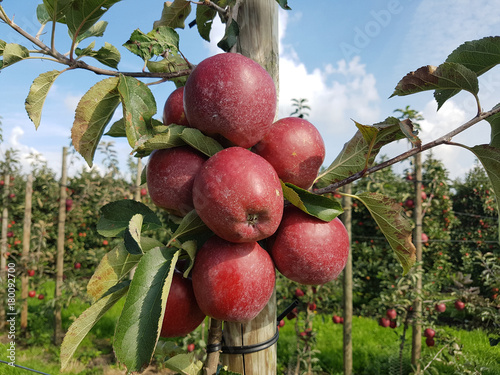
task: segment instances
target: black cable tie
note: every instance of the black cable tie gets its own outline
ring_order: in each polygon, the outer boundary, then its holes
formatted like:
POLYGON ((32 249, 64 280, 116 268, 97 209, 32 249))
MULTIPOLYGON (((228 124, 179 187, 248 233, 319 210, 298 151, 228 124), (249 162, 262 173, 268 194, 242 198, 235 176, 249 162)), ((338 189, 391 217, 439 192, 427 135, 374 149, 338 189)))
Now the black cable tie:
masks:
POLYGON ((222 348, 222 344, 220 341, 219 343, 211 344, 207 345, 206 348, 207 353, 211 353, 220 351, 222 348))
POLYGON ((196 19, 192 21, 188 24, 189 28, 193 28, 197 23, 196 19))
POLYGON ((222 346, 222 353, 227 354, 249 354, 264 350, 272 346, 278 341, 279 337, 279 331, 277 328, 274 336, 269 339, 261 343, 243 346, 222 346))
POLYGON ((297 305, 298 307, 299 302, 297 299, 293 299, 295 300, 277 317, 277 324, 279 324, 281 320, 285 318, 297 305))

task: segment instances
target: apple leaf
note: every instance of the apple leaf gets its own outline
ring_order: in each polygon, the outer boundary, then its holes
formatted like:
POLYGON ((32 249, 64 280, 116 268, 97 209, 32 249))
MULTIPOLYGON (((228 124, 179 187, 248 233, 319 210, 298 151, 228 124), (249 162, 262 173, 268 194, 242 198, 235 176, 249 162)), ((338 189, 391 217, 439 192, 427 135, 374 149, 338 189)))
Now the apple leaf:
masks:
POLYGON ((205 5, 201 5, 197 5, 196 12, 196 23, 198 31, 201 37, 206 41, 210 42, 210 33, 213 23, 214 19, 218 12, 214 9, 205 5))
MULTIPOLYGON (((86 32, 82 33, 79 34, 76 39, 76 43, 80 43, 81 41, 90 37, 102 37, 107 27, 108 23, 108 22, 104 21, 100 21, 90 27, 86 32)), ((69 30, 69 34, 72 40, 74 37, 69 30)))
POLYGON ((239 26, 235 20, 233 19, 230 23, 228 27, 226 27, 225 34, 221 40, 217 43, 217 46, 226 52, 229 52, 234 45, 236 44, 239 34, 239 26))
POLYGON ((223 149, 219 142, 212 138, 203 134, 200 130, 193 128, 185 127, 179 137, 186 143, 197 150, 210 157, 214 155, 223 149))
POLYGON ((0 39, 0 56, 4 55, 3 54, 3 52, 7 43, 3 40, 0 39))
POLYGON ((41 23, 39 24, 44 25, 51 21, 51 18, 49 14, 45 5, 45 4, 42 3, 37 6, 36 12, 37 20, 41 23))
POLYGON ((203 367, 203 363, 195 357, 195 353, 191 352, 192 353, 187 353, 179 354, 171 358, 164 362, 165 367, 178 373, 184 375, 196 375, 200 373, 203 367))
MULTIPOLYGON (((478 77, 500 63, 500 36, 490 36, 478 40, 470 41, 464 43, 457 48, 447 57, 446 62, 451 62, 460 64, 474 72, 478 77)), ((450 89, 448 90, 437 90, 435 95, 439 96, 441 101, 444 102, 461 91, 458 89, 450 89)))
POLYGON ((75 150, 83 156, 89 166, 92 166, 94 155, 105 128, 111 119, 116 109, 120 103, 120 96, 117 88, 119 81, 119 77, 111 77, 98 82, 90 89, 85 93, 79 102, 75 114, 75 118, 71 132, 72 142, 75 150))
POLYGON ((182 140, 181 135, 185 128, 184 126, 178 125, 169 125, 164 132, 158 133, 150 137, 145 139, 144 142, 138 144, 134 151, 137 152, 137 156, 147 156, 153 151, 157 149, 162 149, 175 147, 187 144, 182 140))
POLYGON ((182 243, 181 248, 188 254, 190 262, 183 275, 185 278, 189 277, 189 273, 190 273, 194 265, 195 256, 197 252, 197 245, 196 241, 192 240, 189 240, 182 243))
POLYGON ((191 11, 191 2, 186 0, 175 0, 172 2, 168 1, 164 3, 162 14, 160 20, 154 21, 153 28, 164 26, 174 29, 175 28, 179 28, 183 29, 185 26, 185 20, 189 15, 191 11))
POLYGON ((178 227, 175 231, 172 236, 171 242, 176 239, 204 231, 208 229, 204 222, 199 217, 195 209, 193 209, 183 218, 178 227))
POLYGON ((184 86, 187 80, 191 67, 187 62, 180 54, 176 52, 171 51, 162 55, 165 57, 161 60, 157 61, 147 60, 146 65, 149 71, 155 73, 168 73, 185 72, 176 76, 167 79, 175 83, 176 87, 184 86))
POLYGON ((153 211, 149 207, 142 203, 137 201, 126 199, 110 202, 101 208, 101 216, 97 224, 97 232, 106 237, 116 237, 122 234, 129 225, 130 222, 134 215, 139 214, 143 215, 143 230, 155 230, 161 228, 161 222, 153 211))
POLYGON ((436 67, 427 65, 407 74, 397 85, 394 92, 391 96, 403 96, 425 91, 430 90, 435 90, 435 98, 438 104, 438 108, 442 106, 448 97, 441 97, 441 90, 465 90, 477 97, 479 86, 477 76, 472 70, 460 64, 452 62, 446 62, 436 67))
POLYGON ((327 169, 317 176, 316 181, 323 184, 330 184, 344 179, 354 174, 362 171, 373 164, 376 156, 383 146, 399 139, 403 139, 405 135, 402 131, 400 125, 400 120, 393 117, 390 117, 382 122, 371 126, 363 125, 355 122, 358 130, 354 135, 352 139, 347 142, 337 157, 327 169))
POLYGON ((282 187, 285 200, 286 199, 291 203, 306 213, 324 221, 331 221, 343 212, 342 204, 335 199, 331 199, 325 196, 315 194, 289 183, 285 183, 280 180, 282 187))
POLYGON ((22 60, 29 57, 29 50, 25 47, 21 45, 13 43, 6 43, 3 47, 3 54, 2 52, 3 60, 3 64, 1 68, 4 69, 4 68, 22 60))
MULTIPOLYGON (((500 113, 498 113, 494 115, 486 118, 485 120, 490 124, 491 128, 491 137, 490 146, 500 149, 500 113)), ((500 104, 498 104, 492 109, 496 109, 500 107, 500 104)))
POLYGON ((105 41, 105 45, 96 51, 92 50, 95 43, 93 41, 90 46, 84 49, 76 48, 75 53, 78 57, 87 56, 94 58, 103 64, 112 68, 117 69, 121 56, 117 48, 110 44, 105 41))
POLYGON ((161 56, 166 52, 178 52, 179 44, 179 36, 177 32, 171 28, 164 26, 160 26, 146 34, 141 31, 142 30, 137 29, 131 34, 130 39, 122 45, 133 53, 140 57, 146 62, 155 56, 161 56))
POLYGON ((276 0, 280 7, 285 10, 291 10, 291 9, 288 5, 288 1, 286 0, 276 0))
POLYGON ((126 137, 125 124, 124 120, 122 117, 121 119, 114 122, 111 126, 109 130, 103 135, 106 135, 112 137, 126 137))
POLYGON ((62 72, 57 70, 53 70, 48 72, 40 74, 33 82, 25 102, 25 108, 27 112, 29 117, 33 122, 36 130, 40 124, 42 109, 46 98, 48 93, 54 82, 61 73, 62 72))
POLYGON ((131 254, 136 255, 144 254, 141 247, 141 233, 144 216, 140 214, 135 214, 131 219, 127 228, 124 233, 124 241, 126 250, 131 254))
POLYGON ((69 6, 64 8, 64 14, 68 29, 73 38, 78 38, 96 24, 103 14, 107 12, 110 7, 121 0, 81 0, 79 1, 71 1, 69 6))
POLYGON ((412 221, 403 213, 403 209, 397 201, 378 193, 372 193, 366 192, 352 196, 361 201, 367 208, 390 245, 395 252, 396 256, 401 264, 406 275, 415 262, 416 258, 416 250, 412 240, 412 221))
POLYGON ((151 361, 159 336, 164 313, 176 262, 180 251, 172 248, 159 247, 151 250, 142 257, 135 271, 122 312, 118 320, 113 345, 117 359, 126 366, 129 372, 140 371, 151 361))
POLYGON ((43 4, 50 21, 61 22, 65 22, 64 16, 65 17, 64 13, 71 4, 72 0, 43 0, 43 4))
POLYGON ((79 316, 71 325, 66 333, 61 346, 60 351, 61 370, 67 369, 70 361, 80 344, 92 328, 113 305, 127 293, 130 282, 131 281, 127 280, 116 287, 112 293, 108 294, 93 304, 82 313, 79 316))

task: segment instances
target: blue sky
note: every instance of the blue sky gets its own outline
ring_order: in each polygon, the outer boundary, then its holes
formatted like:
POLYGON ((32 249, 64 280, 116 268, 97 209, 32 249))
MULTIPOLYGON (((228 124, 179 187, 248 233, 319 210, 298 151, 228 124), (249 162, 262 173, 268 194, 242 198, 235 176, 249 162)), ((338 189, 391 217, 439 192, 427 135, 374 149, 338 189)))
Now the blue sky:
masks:
MULTIPOLYGON (((291 114, 291 98, 305 98, 312 109, 309 119, 322 133, 327 148, 326 165, 332 161, 355 131, 352 120, 367 124, 376 123, 393 114, 394 109, 409 105, 423 114, 421 138, 427 143, 475 116, 475 105, 470 94, 459 94, 437 111, 431 92, 388 99, 399 80, 406 74, 424 65, 440 65, 453 49, 466 41, 500 34, 500 0, 471 0, 413 1, 407 0, 309 1, 289 0, 292 11, 280 11, 280 118, 291 114)), ((39 130, 35 130, 24 109, 24 101, 32 81, 42 72, 62 68, 52 62, 31 60, 17 63, 0 73, 0 109, 4 141, 0 148, 2 153, 8 148, 18 149, 27 171, 29 164, 25 157, 30 153, 40 153, 54 170, 59 171, 62 147, 68 145, 74 110, 79 99, 94 83, 103 78, 88 72, 66 72, 57 79, 46 101, 39 130)), ((102 18, 110 22, 104 37, 96 39, 96 48, 108 41, 121 50, 122 58, 119 68, 124 71, 138 71, 142 69, 142 61, 121 47, 136 27, 145 32, 151 31, 153 21, 160 18, 163 1, 141 1, 141 10, 130 0, 123 0, 113 6, 102 18)), ((194 64, 219 51, 215 45, 222 35, 223 26, 217 23, 212 30, 212 44, 202 40, 194 29, 179 30, 181 51, 194 64)), ((15 15, 14 22, 33 33, 39 30, 34 11, 40 0, 7 1, 1 3, 9 16, 15 15)), ((462 176, 474 163, 473 156, 459 148, 443 147, 434 150, 434 155, 444 161, 452 177, 462 176)), ((480 99, 487 110, 499 102, 500 75, 498 67, 480 77, 480 99)), ((489 125, 484 122, 453 139, 470 145, 489 143, 489 125)), ((152 86, 159 110, 174 87, 171 83, 152 86)), ((0 40, 30 45, 4 24, 0 24, 0 40)), ((114 141, 124 166, 131 148, 125 141, 105 137, 105 141, 114 141)), ((394 156, 408 149, 407 142, 400 142, 382 149, 383 154, 394 156)), ((66 51, 69 45, 60 26, 58 50, 66 51)), ((76 171, 84 164, 80 157, 74 156, 72 171, 76 171)), ((41 38, 48 44, 50 36, 48 27, 41 38)), ((98 154, 96 168, 100 164, 98 154)))

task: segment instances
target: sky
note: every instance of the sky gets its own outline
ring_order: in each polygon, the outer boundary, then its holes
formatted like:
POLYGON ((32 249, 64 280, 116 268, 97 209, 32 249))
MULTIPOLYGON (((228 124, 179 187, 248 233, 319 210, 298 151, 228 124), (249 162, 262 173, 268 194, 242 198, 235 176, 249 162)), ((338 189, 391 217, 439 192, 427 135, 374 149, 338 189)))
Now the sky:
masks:
MULTIPOLYGON (((329 165, 356 131, 353 120, 369 126, 395 114, 394 110, 408 105, 422 114, 420 139, 425 143, 440 137, 475 116, 477 108, 473 97, 467 93, 461 93, 450 100, 438 111, 431 91, 403 97, 390 97, 400 78, 424 65, 440 65, 456 47, 467 41, 500 34, 500 0, 368 0, 346 1, 319 0, 311 1, 289 0, 290 11, 279 10, 280 75, 279 118, 288 117, 292 111, 292 99, 306 99, 311 109, 308 120, 318 128, 326 144, 325 166, 329 165)), ((2 70, 0 74, 0 112, 4 142, 0 146, 1 158, 7 149, 17 149, 25 172, 30 170, 29 154, 37 154, 59 174, 63 146, 70 146, 70 133, 76 106, 82 95, 94 84, 104 78, 87 71, 69 71, 58 77, 45 102, 40 126, 37 131, 26 113, 23 105, 31 83, 39 74, 62 67, 49 61, 26 60, 2 70)), ((163 2, 147 0, 141 2, 140 12, 132 0, 124 0, 115 4, 103 17, 109 24, 103 38, 95 38, 97 49, 108 41, 120 50, 122 58, 118 68, 123 71, 141 71, 143 61, 122 47, 134 29, 150 32, 154 21, 160 18, 163 2)), ((183 29, 178 29, 181 52, 194 64, 220 51, 216 45, 223 33, 223 24, 214 23, 210 43, 201 39, 196 30, 186 25, 194 18, 194 8, 183 29)), ((432 149, 433 155, 444 163, 452 178, 462 178, 475 163, 474 156, 462 148, 447 146, 432 149)), ((41 0, 5 1, 1 2, 7 14, 14 17, 15 23, 35 35, 40 28, 35 15, 36 6, 41 0)), ((490 109, 500 101, 495 95, 500 89, 500 69, 496 68, 481 76, 479 97, 484 110, 490 109)), ((490 132, 489 124, 484 121, 452 139, 470 146, 489 142, 490 132)), ((161 110, 167 97, 175 88, 172 83, 151 86, 158 108, 156 118, 161 119, 161 110)), ((126 140, 103 137, 103 141, 112 142, 119 155, 122 172, 127 173, 126 163, 131 151, 126 140)), ((6 25, 0 23, 0 39, 10 43, 19 43, 31 48, 30 44, 6 25)), ((382 148, 381 154, 391 158, 409 149, 408 142, 401 141, 382 148)), ((64 53, 69 47, 68 38, 62 27, 58 26, 56 47, 64 53)), ((86 165, 80 156, 72 155, 70 173, 77 173, 86 165)), ((48 45, 50 40, 49 26, 40 37, 48 45)), ((95 167, 102 169, 102 155, 97 152, 95 167)), ((394 168, 401 172, 410 165, 402 163, 394 168)), ((88 63, 100 65, 89 58, 88 63)), ((112 121, 121 117, 118 112, 112 121)))

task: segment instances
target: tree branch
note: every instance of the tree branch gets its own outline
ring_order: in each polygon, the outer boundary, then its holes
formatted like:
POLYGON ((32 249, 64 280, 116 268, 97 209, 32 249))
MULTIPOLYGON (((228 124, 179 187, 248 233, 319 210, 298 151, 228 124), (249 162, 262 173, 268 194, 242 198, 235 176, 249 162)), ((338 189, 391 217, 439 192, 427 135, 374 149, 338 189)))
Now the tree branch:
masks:
POLYGON ((332 193, 341 187, 357 180, 367 175, 375 172, 395 164, 408 158, 416 154, 430 149, 437 146, 445 144, 452 144, 451 139, 455 136, 481 121, 495 114, 500 113, 500 107, 498 107, 486 112, 482 112, 472 119, 458 127, 450 132, 435 140, 425 144, 420 147, 415 147, 393 158, 354 174, 341 181, 338 181, 327 186, 326 187, 314 190, 314 194, 323 194, 332 193))
MULTIPOLYGON (((207 342, 209 348, 211 345, 216 346, 221 345, 222 339, 222 321, 211 318, 210 321, 209 334, 207 342)), ((206 361, 203 370, 203 375, 213 375, 217 373, 218 366, 220 354, 220 350, 208 352, 206 361)))

